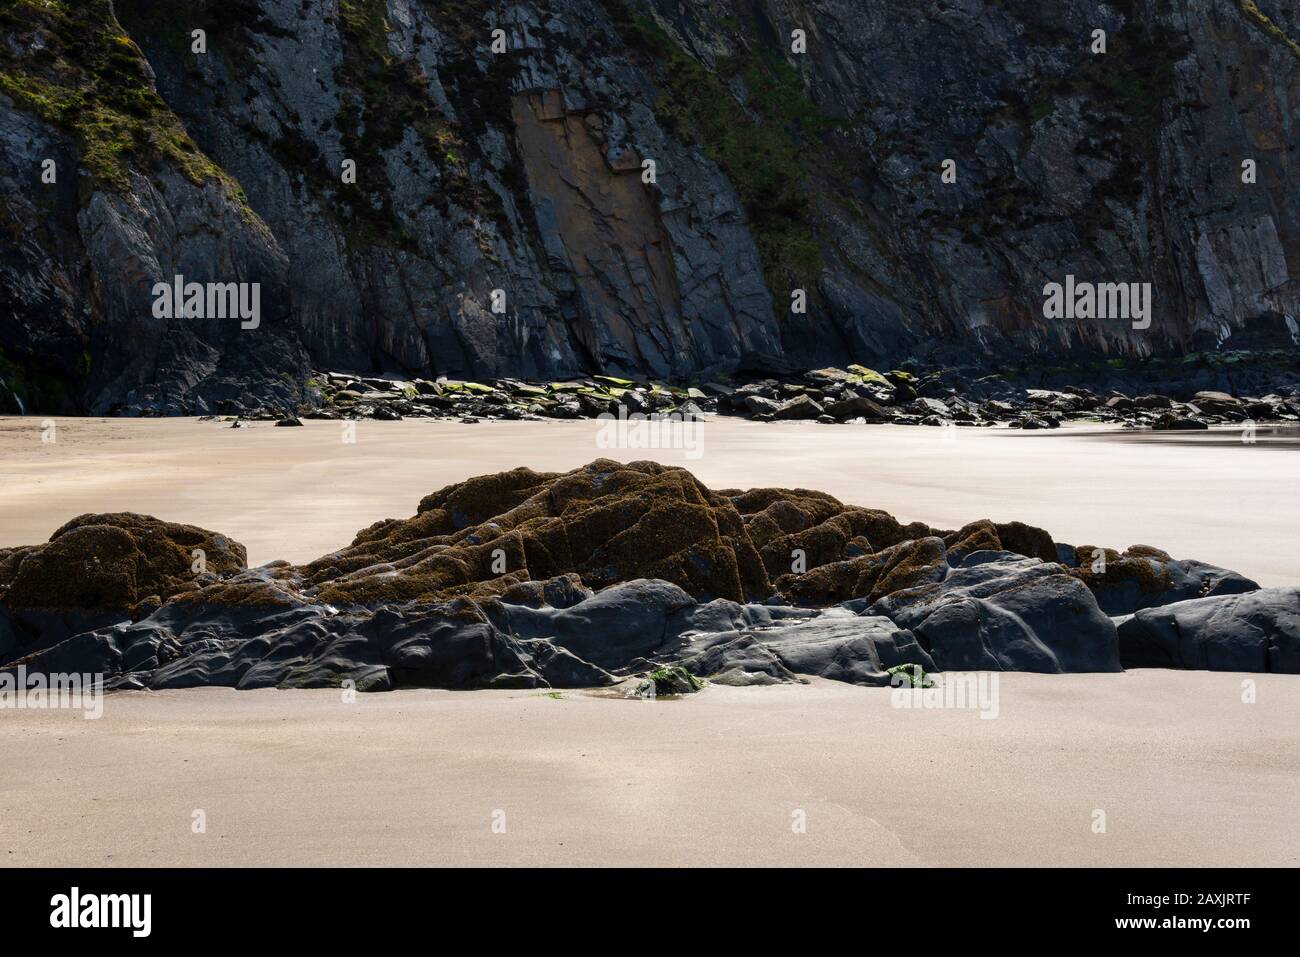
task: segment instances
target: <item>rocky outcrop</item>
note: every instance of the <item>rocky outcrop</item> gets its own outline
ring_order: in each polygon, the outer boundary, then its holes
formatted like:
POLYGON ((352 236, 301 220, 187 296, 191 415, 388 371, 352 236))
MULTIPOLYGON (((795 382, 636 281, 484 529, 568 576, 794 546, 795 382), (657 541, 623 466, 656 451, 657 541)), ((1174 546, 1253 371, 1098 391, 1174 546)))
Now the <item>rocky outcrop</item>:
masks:
POLYGON ((0 625, 0 660, 57 643, 69 636, 122 618, 141 618, 168 600, 215 583, 246 568, 245 547, 218 534, 193 526, 170 523, 131 513, 82 515, 59 528, 45 545, 0 550, 0 613, 6 621, 0 625))
MULTIPOLYGON (((1300 70, 1300 22, 1284 0, 1050 0, 1032 5, 778 0, 675 3, 659 0, 434 3, 413 0, 199 0, 178 10, 142 0, 50 4, 16 0, 0 8, 0 227, 10 239, 0 255, 0 411, 163 413, 237 412, 313 401, 306 367, 417 377, 562 379, 597 372, 675 379, 865 363, 887 369, 916 356, 935 366, 1130 359, 1198 350, 1292 348, 1300 331, 1300 192, 1288 164, 1300 145, 1292 115, 1300 70), (225 318, 156 319, 150 290, 177 275, 202 283, 258 283, 263 316, 255 331, 225 318), (1151 326, 1123 317, 1045 319, 1044 285, 1071 277, 1090 283, 1152 283, 1151 326), (1094 30, 1106 31, 1106 52, 1093 52, 1094 30), (807 37, 806 52, 792 52, 794 30, 807 37)), ((871 396, 782 396, 778 417, 873 418, 871 396)))
MULTIPOLYGON (((1154 393, 1099 392, 1072 384, 1061 389, 1027 388, 1003 375, 989 375, 969 381, 950 370, 923 372, 893 370, 883 374, 854 363, 848 370, 825 368, 780 379, 745 380, 735 376, 683 387, 664 380, 599 375, 561 381, 527 381, 511 378, 479 381, 316 372, 308 382, 310 398, 293 413, 278 407, 243 408, 226 419, 253 419, 291 425, 300 417, 323 420, 433 418, 478 421, 484 419, 529 420, 651 416, 692 419, 707 413, 744 416, 760 421, 815 421, 822 424, 891 424, 938 426, 1005 426, 1023 429, 1053 429, 1066 422, 1104 423, 1155 430, 1173 426, 1199 430, 1228 424, 1249 431, 1253 426, 1300 421, 1300 358, 1272 363, 1262 354, 1227 363, 1224 356, 1212 357, 1226 380, 1244 383, 1272 382, 1266 395, 1198 391, 1189 401, 1154 393)), ((1183 386, 1175 391, 1192 396, 1191 383, 1200 384, 1209 369, 1182 359, 1183 386)), ((1127 372, 1128 381, 1139 381, 1160 365, 1149 361, 1141 373, 1127 372)), ((1117 385, 1119 370, 1106 366, 1117 385)))
POLYGON ((1014 523, 975 522, 955 532, 899 522, 885 512, 848 506, 823 493, 798 489, 709 490, 682 468, 599 460, 563 475, 522 469, 468 479, 427 496, 412 519, 376 522, 345 548, 301 567, 279 562, 247 570, 241 546, 206 531, 133 515, 83 516, 59 531, 47 545, 0 551, 0 664, 36 672, 103 672, 114 687, 319 687, 351 682, 363 691, 397 687, 596 687, 667 668, 730 684, 766 684, 816 676, 866 685, 890 685, 900 668, 919 675, 943 670, 1116 671, 1125 664, 1295 671, 1293 589, 1255 590, 1144 609, 1119 624, 1098 605, 1108 586, 1038 554, 1057 547, 1045 531, 1014 523))

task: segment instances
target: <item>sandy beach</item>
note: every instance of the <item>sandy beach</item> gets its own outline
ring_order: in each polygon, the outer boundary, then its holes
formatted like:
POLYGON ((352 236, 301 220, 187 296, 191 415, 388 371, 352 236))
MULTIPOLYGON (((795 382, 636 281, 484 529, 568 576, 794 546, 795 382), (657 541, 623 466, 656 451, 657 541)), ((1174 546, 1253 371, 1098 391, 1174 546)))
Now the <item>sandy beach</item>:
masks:
POLYGON ((982 719, 976 710, 908 710, 891 707, 891 692, 818 680, 811 685, 740 689, 714 686, 689 699, 646 702, 584 693, 406 691, 360 697, 348 705, 337 691, 232 691, 217 689, 111 695, 98 722, 70 712, 0 711, 0 752, 9 771, 0 782, 0 863, 11 865, 677 865, 1300 865, 1300 696, 1293 676, 1136 671, 1121 675, 1001 675, 996 719, 982 719), (1257 681, 1257 702, 1242 703, 1242 681, 1257 681), (191 831, 196 809, 206 815, 206 834, 191 831), (1105 833, 1093 833, 1098 811, 1105 814, 1105 833))
MULTIPOLYGON (((829 682, 762 688, 711 687, 691 698, 647 703, 602 692, 402 691, 343 700, 342 692, 193 690, 110 695, 101 721, 65 711, 0 710, 0 863, 11 865, 461 864, 1300 865, 1300 680, 1293 676, 1147 670, 1122 674, 1002 675, 996 720, 962 709, 898 709, 889 691, 829 682), (1254 682, 1256 701, 1243 702, 1243 682, 1254 682), (191 830, 196 810, 204 813, 206 833, 191 830)), ((1242 445, 1235 431, 1184 436, 1143 436, 1076 427, 1049 433, 710 421, 697 456, 678 450, 601 449, 595 423, 360 422, 354 443, 342 443, 339 422, 286 430, 261 422, 239 430, 192 420, 57 420, 53 442, 42 442, 39 420, 0 419, 0 546, 39 542, 80 512, 130 510, 219 530, 247 544, 250 562, 308 560, 338 547, 378 518, 412 515, 421 496, 465 477, 525 464, 539 470, 567 470, 599 456, 683 463, 712 487, 805 486, 912 519, 953 526, 982 517, 1040 524, 1061 540, 1121 546, 1142 542, 1237 569, 1269 585, 1297 584, 1296 438, 1262 431, 1257 445, 1242 445)))
POLYGON ((137 511, 222 532, 247 545, 250 565, 278 559, 307 562, 349 543, 357 531, 382 518, 412 516, 422 496, 470 476, 525 465, 538 470, 569 470, 601 456, 627 461, 646 458, 686 466, 711 488, 780 486, 822 489, 848 503, 888 510, 902 520, 956 528, 974 519, 1019 520, 1046 528, 1058 541, 1123 548, 1138 543, 1235 569, 1269 586, 1300 584, 1294 544, 1300 537, 1300 438, 1260 429, 1255 445, 1242 444, 1237 429, 1193 434, 1135 434, 1078 425, 1049 432, 885 426, 831 426, 722 419, 705 423, 697 456, 680 449, 610 449, 598 447, 598 422, 459 422, 422 420, 356 423, 355 442, 345 444, 339 422, 309 422, 289 430, 260 422, 235 430, 222 423, 180 419, 55 419, 54 442, 44 442, 39 418, 0 418, 0 547, 43 542, 68 519, 86 512, 137 511))

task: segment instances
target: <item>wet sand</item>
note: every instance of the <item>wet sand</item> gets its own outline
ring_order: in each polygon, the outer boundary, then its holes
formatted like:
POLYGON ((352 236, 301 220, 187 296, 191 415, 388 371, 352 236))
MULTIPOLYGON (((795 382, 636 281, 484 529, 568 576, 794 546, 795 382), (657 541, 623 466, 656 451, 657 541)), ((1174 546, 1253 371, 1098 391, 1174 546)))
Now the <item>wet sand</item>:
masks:
POLYGON ((0 711, 0 865, 725 865, 1300 865, 1300 699, 1293 676, 1257 675, 1258 702, 1242 703, 1242 675, 1141 671, 1118 675, 1002 675, 995 720, 971 710, 902 710, 891 707, 891 692, 817 680, 812 685, 741 689, 713 687, 682 701, 617 700, 581 692, 394 692, 343 702, 340 692, 199 690, 111 695, 98 722, 67 712, 0 711), (206 834, 191 831, 196 809, 206 816, 206 834), (1105 833, 1093 833, 1098 811, 1104 812, 1105 833))
POLYGON ((253 565, 279 558, 302 563, 346 545, 357 531, 382 518, 410 516, 423 495, 472 475, 525 465, 540 470, 569 470, 602 455, 626 461, 648 458, 687 466, 711 487, 799 486, 824 490, 849 503, 886 509, 900 518, 954 528, 974 519, 1020 520, 1046 528, 1060 541, 1121 547, 1139 543, 1236 569, 1268 586, 1300 584, 1295 542, 1300 541, 1300 438, 1259 431, 1257 444, 1243 445, 1236 430, 1190 435, 1137 435, 1079 425, 1050 432, 882 426, 826 426, 802 423, 764 424, 726 418, 704 424, 698 458, 683 450, 602 449, 596 422, 478 423, 419 420, 356 423, 356 443, 344 443, 340 422, 313 422, 290 430, 259 422, 242 429, 191 420, 56 419, 55 442, 43 443, 37 418, 0 418, 0 547, 42 542, 65 521, 83 512, 131 510, 218 530, 246 544, 253 565))

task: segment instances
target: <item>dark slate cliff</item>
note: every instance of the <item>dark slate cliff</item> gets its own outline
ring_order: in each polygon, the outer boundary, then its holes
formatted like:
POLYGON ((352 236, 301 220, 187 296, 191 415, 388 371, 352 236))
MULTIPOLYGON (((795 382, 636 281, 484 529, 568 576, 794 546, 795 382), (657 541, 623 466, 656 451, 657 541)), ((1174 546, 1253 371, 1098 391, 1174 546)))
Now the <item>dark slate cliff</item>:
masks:
POLYGON ((224 399, 290 402, 302 396, 307 365, 425 375, 559 377, 592 371, 680 378, 920 357, 931 362, 1168 354, 1223 345, 1292 344, 1300 311, 1300 123, 1300 13, 1281 0, 1088 0, 903 2, 899 0, 558 0, 509 4, 470 0, 233 0, 194 2, 0 0, 0 376, 30 411, 203 411, 224 399), (1044 320, 1043 285, 1065 280, 1153 283, 1152 327, 1136 331, 1128 319, 1044 320), (155 319, 151 289, 179 273, 192 281, 260 283, 262 321, 252 331, 229 319, 155 319), (807 290, 807 313, 790 312, 793 289, 807 290), (1257 162, 1258 182, 1241 183, 1242 160, 1257 162), (1089 52, 1095 29, 1106 30, 1107 53, 1089 52), (806 32, 807 53, 791 53, 793 30, 806 32), (205 30, 207 53, 192 52, 192 30, 205 30), (58 182, 42 182, 44 159, 54 159, 58 182), (956 183, 941 181, 943 160, 955 161, 956 183))

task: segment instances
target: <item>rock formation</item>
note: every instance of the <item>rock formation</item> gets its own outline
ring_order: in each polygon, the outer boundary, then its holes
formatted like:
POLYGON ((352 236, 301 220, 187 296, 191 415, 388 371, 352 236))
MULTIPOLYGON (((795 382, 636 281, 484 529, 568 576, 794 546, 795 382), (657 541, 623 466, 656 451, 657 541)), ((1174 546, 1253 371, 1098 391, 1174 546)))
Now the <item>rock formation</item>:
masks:
POLYGON ((364 530, 346 547, 300 567, 280 561, 248 570, 242 547, 212 532, 135 515, 82 515, 41 545, 0 551, 0 665, 36 672, 104 672, 114 687, 323 687, 351 680, 358 687, 593 687, 667 668, 725 684, 771 683, 812 675, 870 685, 890 684, 891 669, 1077 672, 1152 666, 1300 672, 1299 589, 1264 589, 1232 572, 1140 546, 1109 554, 1108 572, 1096 572, 1088 548, 1057 544, 1046 531, 1014 522, 977 521, 955 531, 901 523, 885 512, 846 505, 823 493, 801 489, 709 490, 687 471, 650 462, 623 464, 603 459, 562 475, 521 469, 468 479, 427 496, 411 519, 382 521, 364 530))

